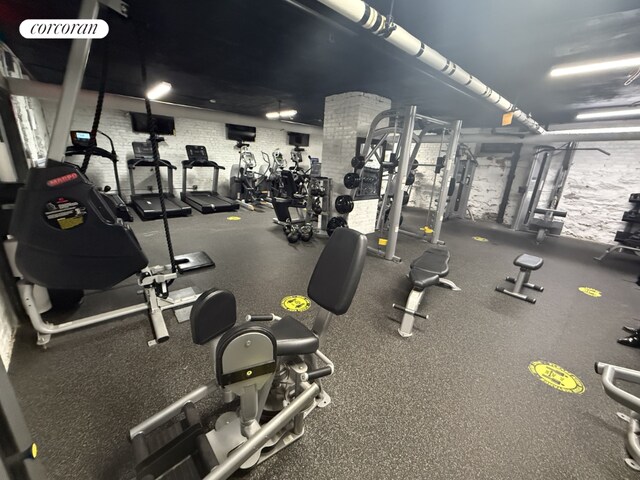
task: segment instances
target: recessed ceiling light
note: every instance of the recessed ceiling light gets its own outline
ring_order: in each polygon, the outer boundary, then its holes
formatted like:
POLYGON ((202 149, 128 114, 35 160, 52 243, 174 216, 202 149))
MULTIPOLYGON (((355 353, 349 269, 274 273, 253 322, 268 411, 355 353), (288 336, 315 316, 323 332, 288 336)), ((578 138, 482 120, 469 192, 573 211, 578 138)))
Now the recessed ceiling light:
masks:
POLYGON ((616 109, 610 109, 604 110, 579 113, 576 117, 577 120, 595 119, 608 118, 627 117, 632 116, 640 116, 640 107, 630 107, 632 108, 616 109))
POLYGON ((640 66, 640 56, 636 56, 596 62, 592 62, 580 64, 568 65, 553 68, 550 73, 550 77, 556 77, 580 74, 585 74, 620 69, 631 68, 640 66))
POLYGON ((155 85, 148 90, 146 94, 146 97, 151 100, 155 100, 167 94, 171 90, 172 86, 170 83, 164 81, 155 85))
POLYGON ((633 127, 615 127, 597 128, 575 129, 564 130, 548 131, 543 136, 549 135, 582 134, 612 133, 640 133, 640 127, 635 126, 633 127))
POLYGON ((288 118, 292 118, 297 114, 297 110, 283 110, 285 111, 269 112, 265 115, 269 119, 288 118))

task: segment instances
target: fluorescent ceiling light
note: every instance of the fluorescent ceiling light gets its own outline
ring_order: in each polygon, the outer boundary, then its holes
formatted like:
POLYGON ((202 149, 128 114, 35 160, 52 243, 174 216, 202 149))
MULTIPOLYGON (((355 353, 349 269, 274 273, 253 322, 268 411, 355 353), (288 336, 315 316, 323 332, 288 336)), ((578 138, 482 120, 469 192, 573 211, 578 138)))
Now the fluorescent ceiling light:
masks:
POLYGON ((146 94, 147 98, 151 100, 155 100, 160 98, 167 94, 171 90, 172 86, 170 83, 164 81, 155 85, 148 90, 146 94))
POLYGON ((552 69, 550 73, 550 77, 558 77, 579 74, 583 74, 599 72, 611 70, 638 67, 640 66, 640 56, 631 57, 599 62, 595 62, 557 67, 552 69))
POLYGON ((575 129, 563 130, 547 131, 543 136, 552 135, 579 134, 587 134, 610 133, 631 133, 640 132, 640 126, 636 126, 632 127, 617 127, 595 128, 575 129))
POLYGON ((283 110, 285 111, 274 112, 270 112, 266 114, 266 117, 271 120, 281 118, 290 118, 294 117, 297 113, 297 111, 295 110, 283 110))
POLYGON ((609 118, 624 117, 640 115, 640 107, 633 108, 628 108, 611 110, 607 110, 595 111, 579 113, 576 117, 577 120, 579 120, 609 118))

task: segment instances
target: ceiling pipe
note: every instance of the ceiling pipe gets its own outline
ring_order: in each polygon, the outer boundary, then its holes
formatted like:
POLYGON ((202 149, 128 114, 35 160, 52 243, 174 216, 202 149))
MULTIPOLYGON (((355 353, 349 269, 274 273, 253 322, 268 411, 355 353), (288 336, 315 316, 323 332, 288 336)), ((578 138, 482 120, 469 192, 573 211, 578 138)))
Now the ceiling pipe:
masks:
POLYGON ((400 26, 394 23, 390 24, 385 16, 361 0, 317 0, 319 2, 395 46, 401 50, 440 72, 497 107, 504 112, 513 112, 513 118, 529 129, 532 133, 541 134, 545 133, 545 129, 528 114, 519 109, 515 105, 454 63, 427 45, 400 26))

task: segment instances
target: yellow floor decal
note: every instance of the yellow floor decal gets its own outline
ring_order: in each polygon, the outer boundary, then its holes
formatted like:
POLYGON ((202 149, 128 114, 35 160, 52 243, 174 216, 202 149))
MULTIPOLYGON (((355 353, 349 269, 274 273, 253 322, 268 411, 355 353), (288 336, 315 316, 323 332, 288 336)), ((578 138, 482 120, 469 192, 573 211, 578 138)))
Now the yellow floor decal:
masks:
POLYGON ((486 238, 478 236, 474 236, 473 239, 474 240, 480 242, 487 242, 490 241, 486 238))
POLYGON ((227 220, 232 221, 237 221, 241 220, 241 217, 237 216, 231 216, 227 217, 227 220))
POLYGON ((293 295, 284 297, 281 302, 281 306, 286 310, 294 312, 302 312, 308 310, 310 307, 311 302, 307 297, 299 295, 293 295))
POLYGON ((589 287, 579 287, 578 290, 583 293, 589 296, 593 297, 598 298, 602 296, 602 292, 596 289, 589 287))
POLYGON ((558 390, 569 393, 582 394, 586 389, 583 383, 578 377, 554 363, 539 361, 535 361, 529 364, 529 371, 540 380, 550 386, 558 390))

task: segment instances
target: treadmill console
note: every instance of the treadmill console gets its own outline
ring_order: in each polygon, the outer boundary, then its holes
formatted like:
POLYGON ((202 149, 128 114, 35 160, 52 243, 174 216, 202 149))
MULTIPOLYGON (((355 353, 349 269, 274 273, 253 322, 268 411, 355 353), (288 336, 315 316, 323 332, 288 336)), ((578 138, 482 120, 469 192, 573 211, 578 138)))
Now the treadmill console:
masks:
POLYGON ((189 161, 193 161, 198 162, 207 161, 208 157, 206 147, 201 145, 186 145, 186 150, 189 161))
POLYGON ((71 139, 73 146, 83 148, 87 148, 96 145, 95 139, 92 143, 91 138, 90 132, 86 131, 71 131, 70 133, 71 139))
POLYGON ((148 142, 132 142, 132 145, 135 158, 140 159, 153 160, 153 152, 151 143, 147 141, 148 142))

